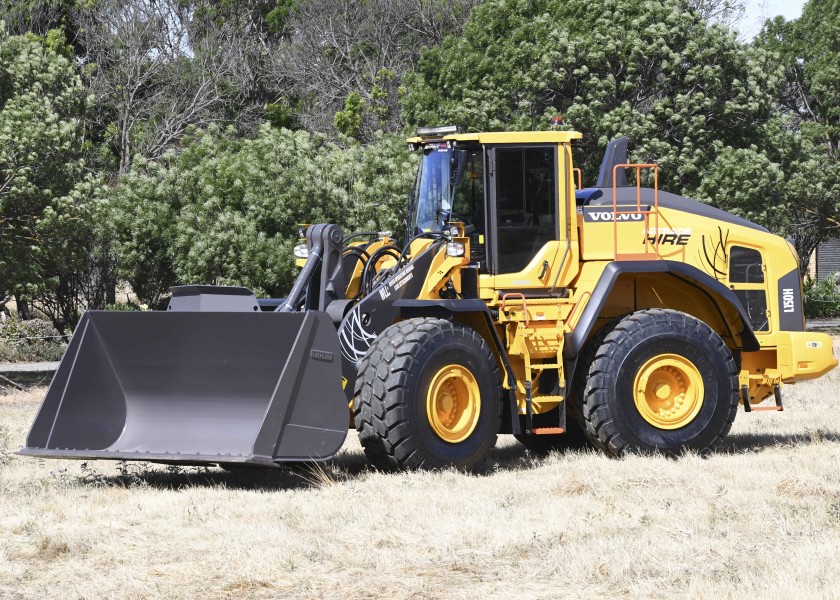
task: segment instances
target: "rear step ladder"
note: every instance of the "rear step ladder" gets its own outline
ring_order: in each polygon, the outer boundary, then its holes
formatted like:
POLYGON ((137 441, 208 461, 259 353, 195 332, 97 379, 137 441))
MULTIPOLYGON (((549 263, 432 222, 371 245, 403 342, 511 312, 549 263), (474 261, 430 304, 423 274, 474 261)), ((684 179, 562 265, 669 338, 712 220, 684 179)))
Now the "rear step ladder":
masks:
POLYGON ((774 391, 775 405, 757 406, 751 406, 749 398, 749 391, 747 386, 741 386, 741 397, 745 412, 749 413, 755 411, 782 411, 784 410, 782 398, 779 384, 774 384, 774 391))

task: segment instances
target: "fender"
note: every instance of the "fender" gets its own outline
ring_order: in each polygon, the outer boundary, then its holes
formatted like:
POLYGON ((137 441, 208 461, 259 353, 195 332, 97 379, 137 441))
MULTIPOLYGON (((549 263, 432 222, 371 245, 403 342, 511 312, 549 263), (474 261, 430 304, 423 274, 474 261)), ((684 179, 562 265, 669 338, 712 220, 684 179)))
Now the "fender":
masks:
POLYGON ((681 262, 660 260, 656 261, 639 261, 613 262, 607 265, 593 291, 590 298, 579 319, 574 331, 566 335, 564 349, 564 358, 568 361, 576 358, 589 336, 618 276, 624 273, 651 273, 660 272, 667 273, 692 285, 703 293, 714 292, 736 309, 740 317, 742 328, 740 332, 729 332, 741 336, 744 351, 758 351, 760 347, 752 328, 746 311, 731 289, 695 267, 681 262))
POLYGON ((486 313, 487 317, 491 316, 485 301, 478 299, 464 299, 460 300, 448 299, 433 300, 399 299, 394 302, 393 306, 399 309, 400 318, 405 319, 419 317, 431 317, 451 320, 456 313, 486 313))
POLYGON ((401 299, 394 302, 393 306, 398 310, 401 319, 421 317, 439 318, 449 320, 454 320, 456 314, 469 314, 480 315, 486 327, 486 331, 479 331, 499 356, 511 382, 516 381, 507 356, 507 351, 494 324, 494 320, 485 302, 479 299, 470 299, 454 300, 450 299, 432 300, 401 299))

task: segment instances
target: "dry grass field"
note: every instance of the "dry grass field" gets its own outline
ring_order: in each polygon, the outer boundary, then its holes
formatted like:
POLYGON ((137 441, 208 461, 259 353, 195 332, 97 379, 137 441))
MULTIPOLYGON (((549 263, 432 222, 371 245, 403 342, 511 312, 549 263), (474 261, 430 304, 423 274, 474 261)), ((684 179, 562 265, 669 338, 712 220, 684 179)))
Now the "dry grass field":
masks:
POLYGON ((368 598, 409 599, 610 597, 655 598, 840 598, 840 370, 819 381, 786 388, 786 412, 739 414, 725 446, 709 458, 634 457, 616 461, 591 452, 570 452, 539 458, 527 454, 510 436, 502 436, 484 475, 468 476, 454 472, 385 475, 368 470, 352 433, 341 455, 322 469, 232 474, 215 469, 176 469, 150 465, 37 460, 12 455, 22 442, 44 390, 0 397, 0 598, 368 598))

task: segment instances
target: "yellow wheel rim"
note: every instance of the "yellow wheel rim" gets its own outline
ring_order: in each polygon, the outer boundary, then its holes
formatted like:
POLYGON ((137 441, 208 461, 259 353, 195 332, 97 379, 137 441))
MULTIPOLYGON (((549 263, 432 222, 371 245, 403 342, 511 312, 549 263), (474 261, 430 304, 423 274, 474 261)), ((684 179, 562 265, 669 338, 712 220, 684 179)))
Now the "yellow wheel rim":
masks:
POLYGON ((432 379, 428 389, 426 403, 428 420, 435 434, 443 440, 450 443, 458 443, 468 438, 475 428, 479 418, 481 403, 479 389, 476 379, 468 369, 459 365, 447 365, 439 370, 432 379))
POLYGON ((702 407, 704 396, 704 387, 701 373, 693 363, 684 357, 674 354, 662 354, 652 358, 643 365, 636 375, 633 388, 635 404, 640 415, 649 423, 657 428, 671 430, 685 426, 695 418, 702 407))

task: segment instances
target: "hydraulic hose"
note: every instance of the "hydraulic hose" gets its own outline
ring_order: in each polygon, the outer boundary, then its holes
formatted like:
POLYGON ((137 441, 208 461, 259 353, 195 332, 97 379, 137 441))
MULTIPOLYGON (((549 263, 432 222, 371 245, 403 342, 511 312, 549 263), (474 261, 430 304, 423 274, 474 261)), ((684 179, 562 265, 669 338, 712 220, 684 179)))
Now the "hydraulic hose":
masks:
POLYGON ((399 253, 399 248, 390 244, 389 246, 384 246, 374 251, 364 266, 360 288, 361 291, 366 294, 372 290, 371 282, 375 267, 378 261, 386 254, 391 256, 397 260, 398 266, 401 262, 402 257, 399 253))

